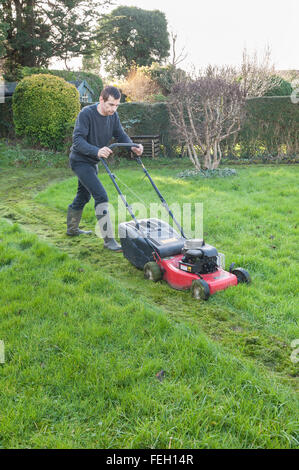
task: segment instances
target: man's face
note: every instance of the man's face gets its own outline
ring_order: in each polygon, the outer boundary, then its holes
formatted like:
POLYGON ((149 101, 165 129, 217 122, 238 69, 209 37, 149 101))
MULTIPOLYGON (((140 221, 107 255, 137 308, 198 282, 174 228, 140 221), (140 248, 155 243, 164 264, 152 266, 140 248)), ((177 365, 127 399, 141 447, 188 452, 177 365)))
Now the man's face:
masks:
POLYGON ((115 99, 114 97, 110 96, 109 96, 107 101, 103 101, 105 100, 100 96, 100 113, 105 116, 113 115, 116 111, 120 103, 120 99, 115 99))

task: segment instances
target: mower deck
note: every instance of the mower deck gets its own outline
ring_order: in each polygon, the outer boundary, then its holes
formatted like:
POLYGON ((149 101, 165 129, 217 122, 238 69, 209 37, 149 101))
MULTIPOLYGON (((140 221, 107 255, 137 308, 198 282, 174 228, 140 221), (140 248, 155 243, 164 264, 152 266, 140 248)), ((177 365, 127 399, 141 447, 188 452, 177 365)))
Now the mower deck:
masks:
POLYGON ((179 268, 179 263, 182 259, 184 255, 180 254, 170 258, 166 258, 158 260, 157 263, 160 267, 163 273, 163 279, 173 288, 179 290, 188 290, 191 288, 193 281, 201 279, 205 281, 208 285, 211 296, 216 292, 238 284, 238 281, 236 275, 226 271, 219 267, 215 272, 207 274, 202 274, 200 275, 184 271, 179 268))

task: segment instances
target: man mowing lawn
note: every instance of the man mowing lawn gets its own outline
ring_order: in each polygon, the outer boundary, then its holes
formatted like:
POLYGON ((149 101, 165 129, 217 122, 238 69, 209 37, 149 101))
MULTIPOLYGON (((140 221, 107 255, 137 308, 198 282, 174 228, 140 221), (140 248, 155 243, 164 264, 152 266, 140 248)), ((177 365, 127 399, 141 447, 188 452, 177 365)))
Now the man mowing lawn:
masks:
MULTIPOLYGON (((99 103, 88 106, 82 109, 77 118, 73 135, 73 144, 71 148, 70 159, 70 166, 78 178, 78 187, 76 196, 73 201, 68 207, 67 220, 67 235, 72 236, 93 233, 90 231, 85 231, 78 229, 84 207, 89 201, 92 195, 95 202, 95 212, 104 242, 104 247, 113 251, 122 251, 120 245, 114 240, 113 231, 108 209, 108 197, 105 189, 97 176, 98 172, 98 168, 97 164, 100 158, 108 158, 113 152, 107 146, 113 136, 118 143, 132 143, 130 137, 125 133, 118 116, 117 109, 119 105, 121 96, 119 90, 112 86, 106 86, 101 93, 99 103)), ((139 156, 143 153, 143 148, 141 144, 139 148, 133 146, 131 150, 139 156)))

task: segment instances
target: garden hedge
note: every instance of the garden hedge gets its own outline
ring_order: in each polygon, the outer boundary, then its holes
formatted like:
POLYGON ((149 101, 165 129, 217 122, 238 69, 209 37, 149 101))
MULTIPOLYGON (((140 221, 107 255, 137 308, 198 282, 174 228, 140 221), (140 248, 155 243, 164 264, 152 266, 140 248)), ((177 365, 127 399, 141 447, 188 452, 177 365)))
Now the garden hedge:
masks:
MULTIPOLYGON (((247 117, 239 134, 222 143, 223 157, 234 158, 257 159, 267 156, 287 155, 292 156, 299 154, 298 142, 299 116, 299 104, 294 104, 289 97, 266 97, 246 100, 247 117)), ((117 109, 125 129, 130 135, 153 134, 160 134, 167 156, 173 155, 175 147, 175 136, 171 135, 169 118, 166 103, 147 104, 143 103, 122 103, 117 109)), ((13 128, 11 106, 11 100, 7 99, 5 103, 0 105, 0 137, 13 137, 13 128)), ((68 133, 68 148, 71 143, 71 128, 68 133)))
MULTIPOLYGON (((299 155, 298 133, 299 125, 299 105, 294 104, 289 97, 263 97, 265 98, 248 99, 246 103, 246 119, 239 134, 227 141, 223 142, 222 147, 225 156, 234 157, 254 158, 266 155, 276 156, 281 155, 299 155)), ((166 103, 149 104, 141 103, 124 103, 119 106, 118 112, 126 130, 130 135, 151 134, 161 134, 162 143, 165 147, 168 156, 172 156, 176 145, 175 137, 171 132, 168 112, 166 103)))
POLYGON ((144 103, 136 103, 133 102, 129 103, 123 103, 119 105, 118 112, 119 116, 124 128, 129 135, 160 135, 162 145, 164 145, 167 156, 173 156, 175 143, 171 134, 169 116, 166 104, 161 102, 152 104, 144 103))
POLYGON ((225 156, 250 159, 258 157, 269 156, 273 157, 286 155, 291 156, 299 155, 298 128, 299 130, 299 105, 292 102, 290 97, 264 97, 248 99, 246 103, 246 119, 239 134, 231 138, 222 144, 223 151, 225 156))
POLYGON ((13 117, 16 135, 25 137, 28 142, 37 145, 57 150, 62 149, 65 138, 68 128, 74 124, 76 117, 80 110, 79 93, 74 85, 67 83, 64 79, 51 75, 38 74, 26 77, 18 84, 13 95, 13 117))

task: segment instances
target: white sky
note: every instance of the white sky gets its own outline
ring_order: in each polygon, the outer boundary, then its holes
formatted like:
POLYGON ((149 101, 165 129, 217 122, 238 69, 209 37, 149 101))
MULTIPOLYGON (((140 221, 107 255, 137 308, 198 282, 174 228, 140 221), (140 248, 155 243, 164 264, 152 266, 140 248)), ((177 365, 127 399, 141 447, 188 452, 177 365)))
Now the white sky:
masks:
POLYGON ((197 68, 204 67, 209 64, 218 65, 239 65, 242 59, 242 53, 245 46, 251 55, 256 50, 261 59, 266 47, 270 46, 272 62, 277 70, 290 69, 299 69, 299 0, 252 0, 248 1, 236 0, 114 0, 115 5, 110 10, 120 5, 133 6, 149 10, 157 9, 165 13, 168 23, 168 29, 177 33, 177 48, 179 52, 184 46, 189 57, 179 66, 188 70, 193 65, 197 68))
POLYGON ((115 0, 116 5, 134 6, 149 10, 157 9, 164 12, 168 21, 169 28, 175 31, 178 36, 179 49, 185 46, 188 53, 187 59, 180 65, 184 68, 193 63, 197 67, 203 67, 209 64, 218 65, 236 65, 240 64, 244 47, 251 53, 257 50, 258 56, 262 56, 267 44, 270 48, 272 60, 276 69, 299 69, 299 0, 184 0, 115 0))

